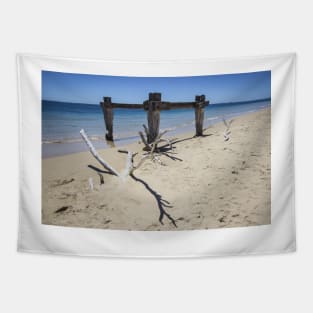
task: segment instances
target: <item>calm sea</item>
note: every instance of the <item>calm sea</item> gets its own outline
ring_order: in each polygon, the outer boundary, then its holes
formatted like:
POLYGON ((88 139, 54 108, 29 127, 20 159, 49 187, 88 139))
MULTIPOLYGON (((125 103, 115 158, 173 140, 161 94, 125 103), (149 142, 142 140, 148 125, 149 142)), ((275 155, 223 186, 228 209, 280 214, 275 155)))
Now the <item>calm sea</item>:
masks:
MULTIPOLYGON (((47 101, 42 101, 42 155, 44 158, 78 152, 85 151, 86 147, 80 136, 79 132, 83 127, 86 132, 97 148, 104 148, 108 147, 104 139, 105 129, 102 111, 99 105, 82 104, 47 101)), ((141 124, 147 124, 145 110, 114 109, 114 136, 116 145, 122 145, 126 143, 138 140, 138 131, 143 129, 141 124)), ((258 111, 271 105, 270 99, 256 101, 216 104, 211 104, 206 108, 204 126, 205 127, 218 122, 223 118, 227 119, 250 112, 258 111)), ((194 128, 194 109, 180 109, 178 110, 161 111, 161 116, 160 129, 170 129, 172 134, 188 132, 194 128)))

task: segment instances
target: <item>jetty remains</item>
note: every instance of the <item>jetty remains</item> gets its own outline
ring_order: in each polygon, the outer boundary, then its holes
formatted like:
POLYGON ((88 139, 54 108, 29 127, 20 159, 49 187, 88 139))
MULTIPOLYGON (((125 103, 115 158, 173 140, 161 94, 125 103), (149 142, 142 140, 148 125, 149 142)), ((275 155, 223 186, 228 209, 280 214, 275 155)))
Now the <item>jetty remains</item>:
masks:
POLYGON ((147 135, 148 143, 151 143, 155 141, 159 134, 160 116, 160 112, 163 110, 194 108, 195 116, 195 126, 196 136, 203 136, 203 129, 204 113, 205 107, 209 105, 209 101, 205 101, 205 95, 195 95, 195 101, 189 102, 177 102, 161 101, 161 93, 155 92, 151 92, 147 100, 142 103, 144 104, 114 103, 111 101, 111 97, 103 97, 103 101, 99 103, 103 111, 106 130, 106 139, 109 141, 113 141, 113 120, 114 116, 113 111, 115 108, 126 109, 144 109, 147 113, 148 128, 144 126, 147 135))

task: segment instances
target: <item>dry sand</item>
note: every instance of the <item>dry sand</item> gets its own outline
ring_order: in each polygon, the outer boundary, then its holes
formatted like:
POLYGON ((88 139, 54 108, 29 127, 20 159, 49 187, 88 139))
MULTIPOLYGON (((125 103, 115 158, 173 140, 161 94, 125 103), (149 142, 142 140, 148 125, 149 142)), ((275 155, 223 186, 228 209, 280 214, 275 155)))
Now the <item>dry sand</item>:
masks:
MULTIPOLYGON (((270 108, 257 112, 248 114, 235 118, 231 128, 230 141, 224 141, 223 135, 225 128, 224 123, 219 123, 206 130, 206 136, 193 138, 191 134, 179 135, 179 142, 174 144, 175 157, 182 160, 173 160, 165 156, 160 156, 164 166, 149 160, 134 172, 135 178, 128 177, 124 183, 114 175, 103 174, 104 184, 100 185, 99 175, 89 165, 102 169, 100 165, 88 151, 42 160, 42 223, 53 225, 110 229, 139 230, 187 230, 226 227, 237 227, 270 224, 271 220, 271 164, 270 141, 271 133, 270 108), (89 190, 89 176, 94 180, 94 191, 89 190)), ((119 171, 124 170, 126 155, 117 152, 118 147, 98 151, 101 156, 119 171)), ((143 146, 140 142, 126 146, 129 150, 142 153, 143 146)), ((140 154, 134 158, 135 164, 140 158, 140 154)))

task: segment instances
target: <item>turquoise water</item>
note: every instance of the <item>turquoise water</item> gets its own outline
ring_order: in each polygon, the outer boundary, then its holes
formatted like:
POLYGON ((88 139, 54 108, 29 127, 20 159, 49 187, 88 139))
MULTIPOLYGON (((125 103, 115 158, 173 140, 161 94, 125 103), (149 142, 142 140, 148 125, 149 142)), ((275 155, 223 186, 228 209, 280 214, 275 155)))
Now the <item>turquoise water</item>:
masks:
MULTIPOLYGON (((79 132, 83 127, 86 132, 97 148, 104 148, 108 147, 104 139, 105 131, 104 121, 102 111, 99 105, 82 104, 46 101, 42 101, 42 157, 48 157, 73 153, 87 150, 80 136, 79 132)), ((138 131, 143 129, 142 124, 147 124, 146 114, 145 110, 114 109, 114 136, 116 145, 122 145, 126 143, 138 140, 138 131)), ((204 127, 207 127, 222 120, 222 117, 226 119, 265 108, 271 105, 270 99, 264 99, 255 101, 217 104, 211 104, 206 108, 205 113, 204 127)), ((162 111, 161 116, 160 129, 170 129, 172 134, 176 134, 186 132, 194 129, 194 109, 181 109, 177 110, 162 111)))

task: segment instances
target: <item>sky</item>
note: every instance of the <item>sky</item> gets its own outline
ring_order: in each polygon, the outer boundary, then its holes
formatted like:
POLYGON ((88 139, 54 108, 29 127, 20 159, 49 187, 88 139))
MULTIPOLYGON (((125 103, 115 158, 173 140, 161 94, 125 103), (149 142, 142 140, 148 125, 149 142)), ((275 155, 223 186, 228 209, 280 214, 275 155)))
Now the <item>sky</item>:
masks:
POLYGON ((195 95, 206 95, 206 99, 213 103, 234 102, 270 98, 271 96, 271 72, 267 71, 247 73, 201 76, 177 77, 135 77, 113 76, 78 74, 42 71, 42 99, 45 100, 78 103, 97 104, 97 106, 104 96, 108 96, 112 98, 112 102, 131 103, 141 103, 148 98, 149 92, 161 92, 163 101, 194 101, 195 95))

